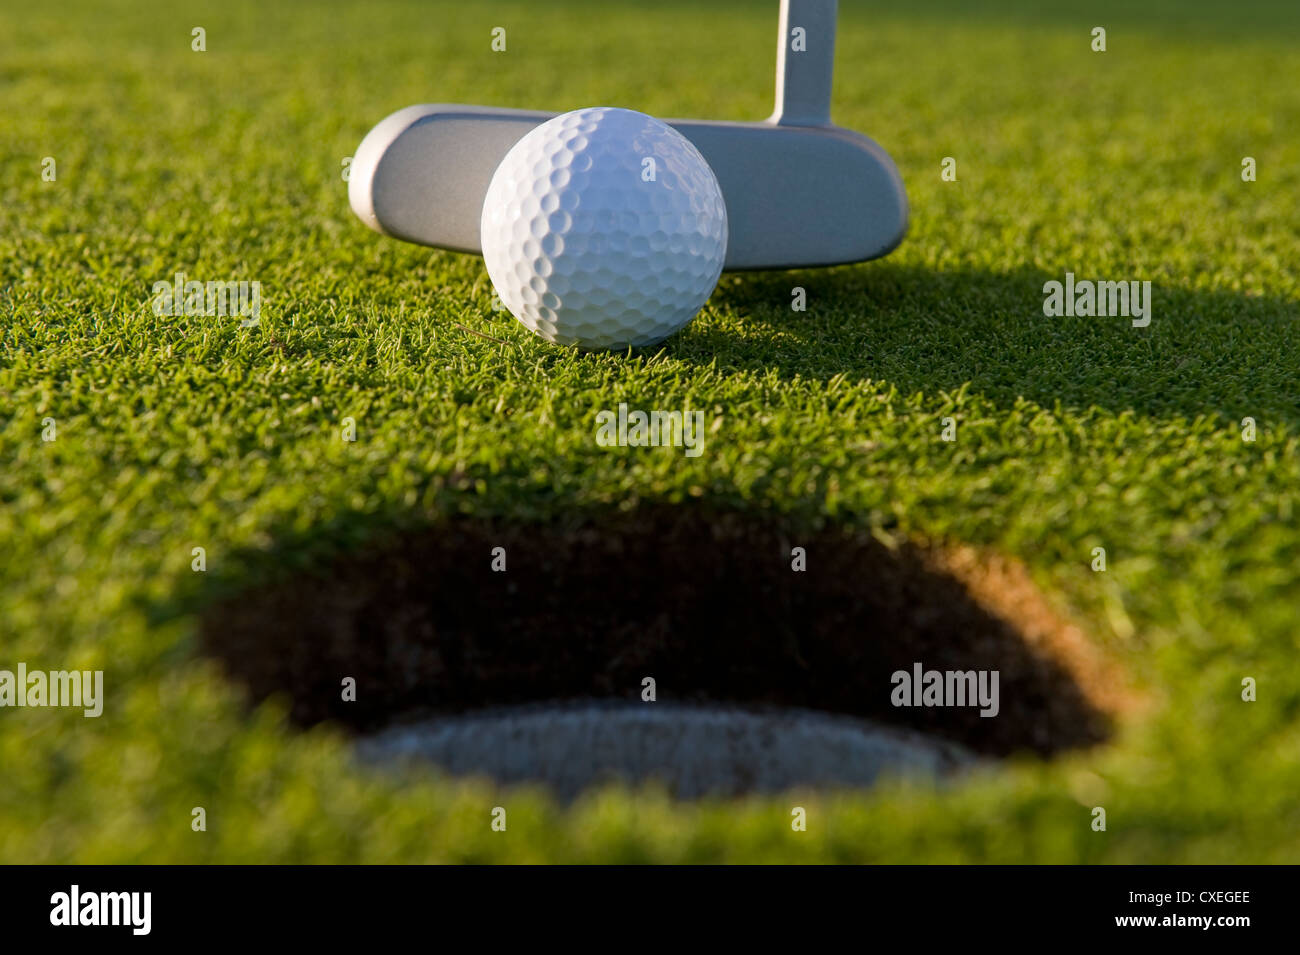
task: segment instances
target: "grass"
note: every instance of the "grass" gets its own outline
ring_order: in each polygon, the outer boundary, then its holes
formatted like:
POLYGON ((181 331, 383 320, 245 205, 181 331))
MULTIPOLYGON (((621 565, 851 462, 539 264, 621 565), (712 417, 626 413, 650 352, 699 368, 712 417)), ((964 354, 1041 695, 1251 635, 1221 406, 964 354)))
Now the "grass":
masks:
POLYGON ((103 668, 108 699, 99 720, 56 709, 0 710, 0 861, 485 861, 1294 862, 1300 855, 1300 691, 1294 676, 1300 601, 1300 336, 1299 100, 1283 78, 1300 72, 1295 5, 1183 3, 1043 13, 1019 3, 977 18, 953 3, 841 6, 834 117, 885 145, 900 166, 914 210, 909 239, 888 260, 832 270, 726 276, 701 317, 657 351, 633 356, 567 353, 490 309, 491 288, 479 259, 400 244, 367 232, 349 212, 341 165, 374 121, 409 103, 444 100, 557 109, 612 102, 660 115, 755 119, 770 112, 774 4, 214 4, 99 6, 55 0, 29 12, 1 12, 0 251, 0 668, 103 668), (965 543, 1016 556, 1154 701, 1107 746, 1051 761, 1013 760, 957 789, 891 786, 869 794, 797 796, 811 811, 807 833, 790 832, 790 798, 675 804, 655 792, 606 791, 564 811, 536 793, 493 794, 481 785, 356 770, 336 729, 292 727, 284 699, 249 709, 240 689, 195 653, 197 619, 213 596, 307 569, 378 535, 455 513, 536 522, 582 508, 694 500, 755 515, 770 513, 965 543), (711 425, 704 455, 596 446, 593 416, 624 401, 638 408, 703 408, 711 425), (1155 318, 1142 330, 1121 319, 1043 317, 1042 284, 1064 276, 1153 281, 1155 318), (176 274, 263 283, 262 324, 152 314, 151 285, 176 274), (491 54, 488 31, 508 27, 508 54, 491 54), (508 806, 508 833, 490 830, 492 806, 508 806), (1093 26, 1108 27, 1107 53, 1089 50, 1093 26), (191 27, 207 29, 207 53, 190 51, 191 27), (1240 180, 1242 156, 1258 160, 1258 182, 1240 180), (808 311, 789 310, 794 285, 808 289, 808 311), (944 156, 957 159, 958 182, 940 180, 944 156), (958 420, 958 441, 939 440, 944 417, 958 420), (1092 806, 1107 808, 1107 831, 1091 830, 1092 806), (195 806, 207 809, 207 832, 190 830, 195 806), (1245 677, 1258 681, 1258 701, 1241 702, 1245 677), (1089 568, 1096 546, 1108 550, 1104 574, 1089 568), (44 156, 57 160, 57 181, 41 180, 44 156), (190 570, 197 546, 206 549, 207 573, 190 570))

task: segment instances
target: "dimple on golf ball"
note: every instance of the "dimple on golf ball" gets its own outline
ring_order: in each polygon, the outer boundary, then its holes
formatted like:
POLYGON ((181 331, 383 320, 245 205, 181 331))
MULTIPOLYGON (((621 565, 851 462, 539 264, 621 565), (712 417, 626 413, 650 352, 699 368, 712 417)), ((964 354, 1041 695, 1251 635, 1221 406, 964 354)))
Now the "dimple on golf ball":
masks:
POLYGON ((549 342, 591 348, 619 349, 656 344, 690 322, 714 290, 723 265, 728 237, 726 207, 715 174, 695 146, 671 126, 639 112, 597 106, 559 115, 530 131, 503 158, 488 187, 481 219, 481 240, 487 271, 502 302, 520 322, 549 342))

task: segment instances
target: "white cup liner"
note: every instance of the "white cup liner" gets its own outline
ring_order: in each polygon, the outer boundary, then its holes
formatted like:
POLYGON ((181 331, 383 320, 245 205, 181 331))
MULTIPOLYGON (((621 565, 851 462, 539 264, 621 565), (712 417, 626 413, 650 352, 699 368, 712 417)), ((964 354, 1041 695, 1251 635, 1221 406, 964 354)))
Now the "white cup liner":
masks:
POLYGON ((486 777, 502 784, 543 783, 561 800, 571 800, 590 786, 615 780, 627 783, 658 782, 677 798, 769 793, 798 788, 858 788, 871 786, 883 776, 939 778, 976 763, 976 756, 956 743, 858 718, 793 708, 582 701, 572 703, 500 707, 390 727, 359 741, 357 748, 361 761, 371 764, 427 762, 454 776, 486 777))

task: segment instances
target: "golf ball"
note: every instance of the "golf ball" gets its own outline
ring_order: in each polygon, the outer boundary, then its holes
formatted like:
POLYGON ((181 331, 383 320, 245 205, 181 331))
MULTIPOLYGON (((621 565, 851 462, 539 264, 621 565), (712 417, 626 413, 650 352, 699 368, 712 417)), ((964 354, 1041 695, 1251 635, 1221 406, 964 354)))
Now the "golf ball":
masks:
POLYGON ((656 344, 690 322, 714 290, 723 265, 728 235, 725 201, 714 173, 696 147, 672 127, 639 112, 596 106, 559 115, 530 131, 503 158, 488 187, 481 219, 481 240, 487 271, 502 302, 519 321, 546 340, 562 345, 615 349, 656 344))

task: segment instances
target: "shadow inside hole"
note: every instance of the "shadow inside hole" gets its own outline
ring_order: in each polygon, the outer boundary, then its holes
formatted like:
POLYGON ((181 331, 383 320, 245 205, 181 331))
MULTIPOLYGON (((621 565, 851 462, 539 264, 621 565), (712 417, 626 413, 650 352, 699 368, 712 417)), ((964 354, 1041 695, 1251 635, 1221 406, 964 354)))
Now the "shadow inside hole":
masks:
POLYGON ((1079 631, 1057 616, 1017 564, 978 558, 969 549, 884 544, 866 532, 831 526, 814 531, 774 517, 721 512, 697 504, 580 514, 538 525, 463 517, 395 535, 307 572, 222 598, 205 610, 200 624, 201 646, 258 698, 287 693, 294 722, 305 725, 331 719, 363 733, 434 716, 512 705, 578 700, 639 702, 645 677, 654 677, 659 703, 794 707, 869 719, 941 737, 989 757, 1026 750, 1043 756, 1104 741, 1111 729, 1111 685, 1079 631), (978 706, 893 706, 893 673, 917 665, 929 670, 998 671, 998 714, 981 718, 978 706), (807 571, 791 571, 791 548, 807 552, 807 571), (355 702, 343 702, 341 686, 349 676, 358 683, 355 702), (492 570, 492 549, 505 548, 506 572, 492 570))

